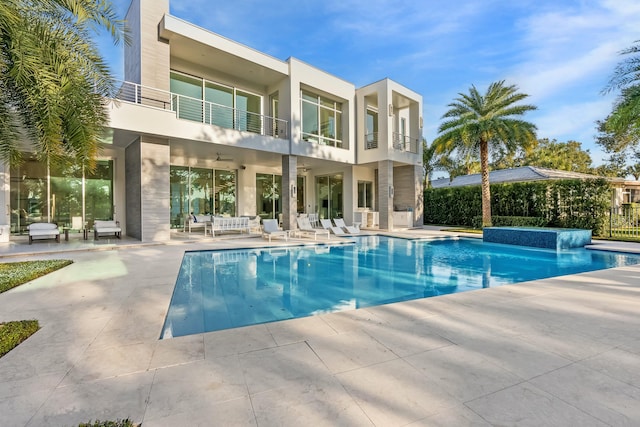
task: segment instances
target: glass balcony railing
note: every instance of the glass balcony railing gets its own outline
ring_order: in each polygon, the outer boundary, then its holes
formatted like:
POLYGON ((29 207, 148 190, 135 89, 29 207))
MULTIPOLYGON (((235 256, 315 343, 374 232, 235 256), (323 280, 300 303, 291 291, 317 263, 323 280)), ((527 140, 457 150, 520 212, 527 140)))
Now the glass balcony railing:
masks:
POLYGON ((244 110, 234 108, 174 93, 129 82, 122 82, 120 89, 117 93, 115 98, 119 100, 175 112, 177 118, 232 129, 283 139, 288 139, 288 121, 244 110))

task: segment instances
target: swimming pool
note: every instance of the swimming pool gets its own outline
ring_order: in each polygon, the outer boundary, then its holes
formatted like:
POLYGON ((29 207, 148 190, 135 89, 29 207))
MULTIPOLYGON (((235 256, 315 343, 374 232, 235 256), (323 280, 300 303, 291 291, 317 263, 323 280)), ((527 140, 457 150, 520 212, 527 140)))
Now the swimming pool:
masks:
POLYGON ((343 310, 352 309, 526 281, 640 263, 639 255, 577 249, 559 251, 486 243, 478 239, 411 240, 377 236, 362 236, 355 239, 356 243, 330 246, 298 247, 186 252, 183 260, 161 336, 168 338, 343 310))

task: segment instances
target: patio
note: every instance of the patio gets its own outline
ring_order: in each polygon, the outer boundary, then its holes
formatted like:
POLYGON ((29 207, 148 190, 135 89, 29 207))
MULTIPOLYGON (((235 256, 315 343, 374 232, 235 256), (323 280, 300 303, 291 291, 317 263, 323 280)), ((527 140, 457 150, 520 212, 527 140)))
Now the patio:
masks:
MULTIPOLYGON (((71 426, 94 419, 130 418, 144 426, 207 425, 299 425, 302 419, 309 425, 429 425, 448 426, 519 425, 580 426, 638 425, 640 415, 640 266, 626 267, 388 305, 165 340, 158 340, 184 250, 266 246, 262 238, 184 239, 179 235, 169 244, 144 244, 130 239, 8 245, 0 248, 0 262, 40 258, 71 258, 73 265, 0 295, 0 321, 38 318, 42 329, 0 360, 0 410, 3 426, 71 426)), ((640 251, 640 245, 611 242, 594 242, 601 249, 640 251)), ((404 233, 441 235, 435 228, 404 233)), ((289 242, 314 244, 310 238, 289 242)))

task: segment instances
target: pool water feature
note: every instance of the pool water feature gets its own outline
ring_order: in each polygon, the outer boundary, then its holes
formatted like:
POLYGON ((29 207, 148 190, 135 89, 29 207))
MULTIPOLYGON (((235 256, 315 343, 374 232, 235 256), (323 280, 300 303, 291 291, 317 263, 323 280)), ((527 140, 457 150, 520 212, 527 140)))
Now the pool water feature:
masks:
POLYGON ((356 238, 356 244, 189 252, 185 253, 161 336, 167 338, 282 320, 478 289, 640 263, 640 255, 588 250, 583 248, 560 251, 487 243, 477 239, 408 240, 381 236, 362 236, 356 238))

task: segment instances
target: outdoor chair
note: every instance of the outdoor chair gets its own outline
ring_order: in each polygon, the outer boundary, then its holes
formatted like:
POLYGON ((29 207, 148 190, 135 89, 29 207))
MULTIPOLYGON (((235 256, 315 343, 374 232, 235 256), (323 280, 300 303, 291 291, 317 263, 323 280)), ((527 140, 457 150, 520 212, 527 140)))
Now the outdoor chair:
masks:
POLYGON ((31 245, 34 239, 55 239, 59 244, 60 240, 60 232, 56 223, 33 223, 28 226, 29 234, 29 244, 31 245))
POLYGON ((119 239, 121 238, 121 229, 118 221, 112 220, 94 220, 94 239, 97 240, 101 234, 112 234, 119 239))
POLYGON ((335 227, 331 222, 331 220, 327 219, 320 219, 320 223, 323 229, 329 230, 331 232, 336 235, 345 235, 346 233, 339 227, 335 227))
POLYGON ((360 231, 359 227, 346 225, 343 219, 341 218, 334 218, 333 220, 336 227, 338 227, 342 229, 346 232, 350 234, 356 234, 360 233, 360 231))
POLYGON ((263 222, 262 238, 268 237, 270 243, 272 237, 284 237, 285 241, 287 241, 289 235, 288 231, 282 230, 278 225, 278 220, 274 219, 264 219, 263 222))
POLYGON ((319 214, 317 213, 312 213, 308 214, 308 216, 309 222, 312 228, 320 228, 319 218, 319 214))
POLYGON ((297 234, 309 234, 314 236, 314 240, 317 240, 318 233, 321 235, 326 234, 328 240, 330 238, 330 234, 329 230, 313 228, 310 223, 309 218, 302 218, 298 217, 297 220, 298 229, 296 231, 297 234))

